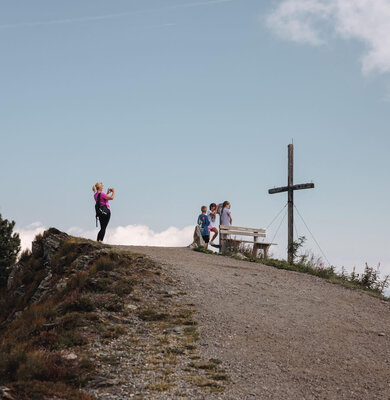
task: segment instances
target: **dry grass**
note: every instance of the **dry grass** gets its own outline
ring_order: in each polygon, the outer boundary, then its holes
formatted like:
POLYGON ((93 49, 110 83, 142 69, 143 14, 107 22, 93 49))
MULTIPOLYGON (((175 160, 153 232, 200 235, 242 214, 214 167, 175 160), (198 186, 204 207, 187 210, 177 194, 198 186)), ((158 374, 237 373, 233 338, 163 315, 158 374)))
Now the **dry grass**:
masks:
MULTIPOLYGON (((88 396, 82 393, 79 388, 85 385, 94 370, 94 365, 85 347, 91 338, 101 337, 103 341, 115 339, 126 333, 126 327, 101 318, 105 311, 120 314, 123 310, 124 298, 131 294, 138 281, 153 274, 151 270, 152 264, 150 260, 142 256, 113 250, 91 241, 74 238, 65 241, 50 262, 53 276, 51 280, 51 292, 43 297, 39 303, 31 304, 31 299, 42 280, 47 274, 41 254, 23 253, 23 269, 15 281, 13 291, 0 293, 0 322, 5 321, 13 312, 25 308, 20 317, 8 324, 4 325, 0 332, 2 339, 0 343, 0 385, 8 385, 16 398, 25 399, 59 398, 89 400, 88 396), (63 355, 63 350, 76 347, 78 356, 76 360, 67 360, 63 355), (83 264, 78 261, 82 257, 90 257, 88 262, 83 264), (15 289, 24 284, 22 296, 15 289), (55 288, 56 284, 61 281, 65 283, 55 288)), ((145 315, 153 319, 162 317, 146 311, 145 315)))

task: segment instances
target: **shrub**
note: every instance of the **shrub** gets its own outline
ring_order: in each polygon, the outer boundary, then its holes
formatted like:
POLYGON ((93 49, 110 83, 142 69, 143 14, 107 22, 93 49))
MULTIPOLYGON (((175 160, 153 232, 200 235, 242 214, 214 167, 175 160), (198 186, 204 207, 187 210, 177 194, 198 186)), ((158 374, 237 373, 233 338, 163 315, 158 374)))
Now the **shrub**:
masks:
POLYGON ((164 313, 160 313, 151 308, 147 308, 139 313, 139 317, 144 320, 147 321, 159 321, 167 319, 168 315, 169 314, 164 313))
POLYGON ((15 262, 18 254, 20 250, 20 239, 18 233, 13 233, 13 229, 15 225, 15 221, 10 221, 2 218, 0 213, 0 286, 5 286, 11 268, 15 262))
POLYGON ((68 300, 62 304, 61 308, 63 313, 65 314, 65 313, 74 311, 89 312, 94 311, 95 307, 95 305, 92 301, 90 297, 85 295, 77 295, 73 297, 72 297, 68 300))
POLYGON ((26 361, 27 353, 26 355, 27 346, 24 344, 16 344, 8 342, 0 347, 0 383, 4 384, 5 383, 15 380, 18 369, 21 364, 26 361))
POLYGON ((107 257, 103 257, 99 259, 96 264, 96 270, 99 271, 110 271, 114 270, 117 266, 116 262, 114 262, 111 258, 107 257))

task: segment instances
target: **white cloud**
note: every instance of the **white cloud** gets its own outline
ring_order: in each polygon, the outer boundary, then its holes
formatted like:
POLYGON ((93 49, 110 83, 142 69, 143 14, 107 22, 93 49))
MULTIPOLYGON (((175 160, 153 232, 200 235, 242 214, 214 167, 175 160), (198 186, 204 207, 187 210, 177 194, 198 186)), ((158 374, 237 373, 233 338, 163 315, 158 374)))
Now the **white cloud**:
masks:
POLYGON ((276 33, 283 38, 298 42, 307 43, 313 45, 321 45, 324 41, 321 37, 321 33, 318 27, 318 22, 327 20, 331 14, 331 8, 329 4, 316 0, 285 0, 279 5, 275 11, 268 16, 267 21, 267 25, 276 33))
POLYGON ((37 235, 43 232, 46 228, 39 222, 35 222, 23 228, 21 228, 15 227, 15 232, 17 232, 18 233, 21 240, 21 246, 22 250, 29 249, 31 250, 31 244, 35 237, 37 235))
POLYGON ((159 246, 176 247, 187 246, 191 243, 194 230, 193 226, 186 227, 182 229, 171 227, 161 232, 155 232, 146 226, 140 225, 130 225, 122 227, 120 226, 108 232, 107 242, 111 244, 145 245, 150 246, 159 246))
MULTIPOLYGON (((131 245, 152 246, 179 247, 188 246, 192 241, 194 226, 190 226, 180 229, 175 227, 171 227, 161 232, 156 232, 144 225, 130 225, 126 226, 121 226, 107 229, 104 242, 110 244, 131 245)), ((43 232, 46 228, 39 222, 30 225, 24 228, 16 228, 15 231, 19 233, 21 240, 21 245, 22 249, 31 249, 31 244, 36 235, 43 232)), ((66 231, 69 234, 95 240, 99 228, 92 230, 87 230, 77 227, 73 227, 66 231)))
POLYGON ((320 45, 329 40, 329 33, 346 40, 357 40, 365 44, 366 50, 362 58, 362 71, 366 74, 373 72, 390 72, 390 0, 355 0, 351 1, 341 0, 283 0, 267 18, 267 26, 284 39, 315 45, 320 45))

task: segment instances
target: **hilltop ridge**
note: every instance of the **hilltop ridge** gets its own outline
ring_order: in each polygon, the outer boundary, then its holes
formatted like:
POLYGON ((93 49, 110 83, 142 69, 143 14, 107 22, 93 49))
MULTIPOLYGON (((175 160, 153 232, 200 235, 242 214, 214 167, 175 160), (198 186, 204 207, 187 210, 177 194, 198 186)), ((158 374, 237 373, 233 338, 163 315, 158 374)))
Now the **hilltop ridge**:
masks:
POLYGON ((165 264, 172 274, 185 283, 188 301, 195 304, 199 323, 201 352, 204 358, 210 357, 220 359, 231 377, 231 381, 221 398, 230 400, 247 399, 299 400, 306 399, 376 399, 381 400, 390 398, 390 303, 358 291, 349 289, 314 276, 221 256, 199 253, 183 248, 125 247, 121 248, 144 253, 153 259, 165 264))

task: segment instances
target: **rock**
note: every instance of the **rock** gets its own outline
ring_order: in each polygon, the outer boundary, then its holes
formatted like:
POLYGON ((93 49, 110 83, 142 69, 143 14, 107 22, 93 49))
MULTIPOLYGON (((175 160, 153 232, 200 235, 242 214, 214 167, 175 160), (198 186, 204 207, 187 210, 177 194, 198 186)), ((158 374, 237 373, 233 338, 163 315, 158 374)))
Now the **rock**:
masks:
POLYGON ((179 334, 183 333, 184 332, 184 328, 182 327, 175 327, 174 329, 173 327, 173 332, 179 334))
POLYGON ((377 336, 381 336, 381 337, 385 336, 385 333, 381 332, 377 334, 379 335, 377 336))
POLYGON ((109 316, 108 314, 108 319, 112 322, 119 324, 130 324, 132 322, 131 319, 129 319, 125 318, 110 314, 109 316))
POLYGON ((0 387, 0 399, 8 399, 12 400, 15 398, 9 393, 10 391, 10 389, 6 387, 0 387))
POLYGON ((14 295, 19 297, 23 297, 25 294, 25 286, 23 285, 19 287, 15 290, 14 291, 14 295))
POLYGON ((68 279, 68 278, 64 277, 66 278, 63 278, 57 283, 56 288, 58 290, 60 290, 66 287, 68 279))
POLYGON ((246 260, 247 258, 246 256, 241 253, 237 253, 236 255, 235 253, 235 257, 241 260, 246 260))
POLYGON ((107 249, 102 249, 98 251, 95 251, 91 254, 82 255, 77 258, 73 263, 75 271, 76 272, 81 270, 85 270, 90 264, 98 258, 107 253, 107 249))
POLYGON ((92 387, 99 388, 111 386, 115 386, 119 384, 119 379, 115 378, 116 379, 110 379, 106 377, 98 376, 94 376, 91 378, 91 382, 90 382, 92 387))
POLYGON ((45 261, 50 261, 52 256, 58 249, 64 241, 68 239, 69 236, 65 233, 58 230, 54 228, 50 228, 50 229, 44 232, 43 236, 38 236, 32 243, 32 254, 38 257, 43 257, 45 261))
POLYGON ((62 357, 67 360, 75 360, 79 357, 74 353, 65 353, 67 354, 63 354, 62 357))
MULTIPOLYGON (((58 230, 54 228, 50 228, 49 230, 45 231, 43 235, 38 235, 32 243, 32 254, 37 258, 43 257, 43 267, 49 271, 50 271, 50 260, 53 255, 59 248, 64 241, 68 239, 69 236, 65 233, 58 230)), ((11 270, 7 282, 7 289, 10 290, 14 288, 21 281, 20 277, 24 275, 26 271, 25 270, 26 267, 23 261, 19 261, 11 270)))
POLYGON ((7 289, 9 290, 14 286, 16 277, 23 268, 24 266, 22 262, 18 262, 17 264, 13 266, 10 273, 8 277, 7 284, 7 289))
POLYGON ((40 300, 43 296, 50 288, 50 280, 51 280, 53 276, 51 272, 49 272, 47 276, 43 279, 35 292, 31 299, 31 302, 36 302, 40 300))
POLYGON ((189 248, 193 249, 205 247, 205 243, 202 237, 200 227, 197 225, 195 228, 193 236, 193 243, 188 246, 189 248))

